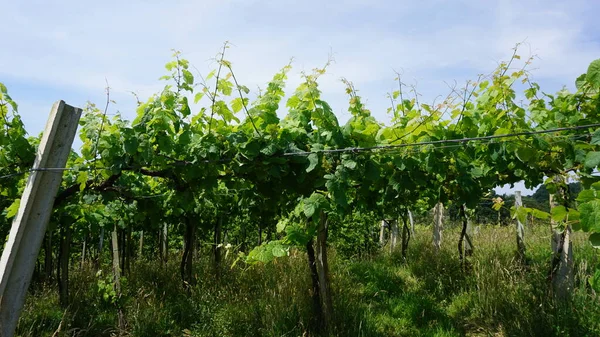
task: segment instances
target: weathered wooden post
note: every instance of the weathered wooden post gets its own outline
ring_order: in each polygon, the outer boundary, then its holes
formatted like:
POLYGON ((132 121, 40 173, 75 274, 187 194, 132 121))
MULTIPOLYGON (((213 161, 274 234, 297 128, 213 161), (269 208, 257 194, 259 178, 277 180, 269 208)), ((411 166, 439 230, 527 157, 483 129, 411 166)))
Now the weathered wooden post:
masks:
MULTIPOLYGON (((551 244, 554 255, 552 263, 552 268, 550 273, 552 282, 552 288, 555 299, 565 302, 570 297, 574 287, 574 257, 571 239, 572 229, 567 216, 565 229, 561 229, 553 218, 551 218, 552 236, 552 242, 551 244)), ((556 175, 553 179, 555 184, 559 186, 555 195, 549 194, 551 213, 555 207, 567 205, 567 201, 566 178, 560 175, 556 175)))
MULTIPOLYGON (((518 216, 516 217, 517 243, 518 254, 521 259, 525 259, 525 253, 526 249, 524 239, 524 224, 520 221, 518 216)), ((519 207, 523 207, 521 195, 521 191, 515 191, 515 210, 518 212, 519 207)))
POLYGON ((385 243, 385 230, 386 224, 385 220, 381 220, 380 230, 380 234, 379 238, 380 246, 383 247, 384 247, 385 243))
POLYGON ((412 213, 409 209, 408 211, 408 214, 410 226, 411 235, 413 235, 414 237, 415 231, 415 227, 412 213))
POLYGON ((19 210, 13 221, 9 237, 0 260, 0 337, 12 337, 14 333, 24 302, 26 294, 51 214, 54 201, 62 180, 63 170, 43 170, 50 168, 63 168, 66 164, 77 129, 82 110, 68 105, 63 101, 58 101, 53 106, 42 137, 39 146, 34 164, 21 199, 19 210))
POLYGON ((442 238, 443 224, 443 204, 439 201, 434 208, 434 214, 433 237, 433 242, 434 248, 436 253, 440 251, 441 247, 442 238))
POLYGON ((398 220, 392 219, 393 220, 388 220, 387 222, 390 226, 390 252, 394 251, 398 241, 399 233, 398 220))

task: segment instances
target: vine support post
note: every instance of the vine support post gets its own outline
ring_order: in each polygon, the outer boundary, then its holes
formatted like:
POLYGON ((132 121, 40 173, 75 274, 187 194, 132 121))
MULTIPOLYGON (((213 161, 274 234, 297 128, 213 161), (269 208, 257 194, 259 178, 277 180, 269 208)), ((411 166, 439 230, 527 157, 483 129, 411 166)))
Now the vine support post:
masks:
MULTIPOLYGON (((118 230, 116 222, 113 227, 113 231, 111 232, 112 254, 113 285, 117 298, 121 298, 121 285, 120 281, 121 275, 120 259, 119 252, 119 245, 118 230)), ((120 306, 117 306, 117 312, 119 328, 120 329, 119 334, 120 335, 125 326, 123 311, 121 310, 120 306)))
POLYGON ((379 238, 379 242, 381 247, 384 247, 385 243, 385 230, 386 224, 385 220, 381 220, 380 231, 379 238))
POLYGON ((34 170, 48 168, 61 168, 65 166, 68 158, 78 125, 82 110, 68 105, 62 100, 54 103, 41 140, 34 164, 21 199, 20 207, 13 221, 12 227, 0 261, 0 335, 7 337, 13 336, 24 303, 27 290, 29 286, 39 252, 53 208, 53 203, 62 180, 63 170, 34 170))
POLYGON ((402 230, 402 244, 401 248, 402 252, 402 257, 405 262, 407 258, 407 252, 408 246, 411 236, 411 232, 407 221, 408 213, 408 212, 402 216, 403 225, 402 230))
POLYGON ((101 267, 103 254, 104 240, 105 228, 101 226, 98 244, 98 250, 96 260, 97 269, 101 267))
POLYGON ((390 252, 394 251, 396 247, 398 242, 399 232, 398 221, 396 220, 391 220, 387 221, 390 226, 391 230, 390 231, 390 252))
POLYGON ((218 281, 221 275, 221 264, 222 256, 221 258, 222 248, 221 250, 222 238, 223 215, 219 215, 215 223, 214 229, 213 248, 214 262, 215 276, 218 281))
POLYGON ((434 208, 434 215, 433 238, 433 243, 436 254, 441 248, 442 237, 443 227, 443 203, 438 202, 434 208))
POLYGON ((140 231, 139 243, 138 254, 138 258, 141 259, 143 255, 143 251, 144 235, 144 230, 140 231))
MULTIPOLYGON (((568 224, 568 217, 563 229, 551 217, 552 236, 552 250, 554 255, 550 272, 550 278, 552 282, 552 289, 555 299, 562 301, 566 301, 570 295, 574 285, 574 277, 573 273, 574 265, 574 259, 571 238, 572 229, 570 224, 568 224)), ((556 175, 553 179, 557 187, 557 192, 555 195, 549 194, 549 200, 552 214, 552 208, 558 207, 562 203, 566 209, 567 205, 566 181, 564 176, 556 175)))
MULTIPOLYGON (((526 249, 524 238, 524 224, 520 222, 518 216, 516 220, 517 247, 518 255, 521 260, 524 261, 526 249)), ((520 191, 515 191, 515 208, 518 212, 519 207, 523 207, 521 193, 520 191)))
POLYGON ((162 253, 161 259, 162 263, 166 265, 168 261, 168 250, 169 246, 168 245, 168 224, 164 223, 160 233, 161 239, 161 244, 160 248, 162 253))
POLYGON ((410 225, 410 229, 411 235, 413 235, 414 237, 415 231, 415 226, 412 212, 409 210, 408 209, 408 214, 410 225))
POLYGON ((81 261, 80 265, 80 269, 83 270, 85 264, 86 250, 87 242, 86 238, 84 238, 82 246, 81 261))
POLYGON ((120 271, 121 269, 120 264, 118 236, 118 230, 116 224, 115 224, 111 233, 112 257, 112 263, 113 279, 115 290, 118 295, 121 291, 120 284, 120 271))

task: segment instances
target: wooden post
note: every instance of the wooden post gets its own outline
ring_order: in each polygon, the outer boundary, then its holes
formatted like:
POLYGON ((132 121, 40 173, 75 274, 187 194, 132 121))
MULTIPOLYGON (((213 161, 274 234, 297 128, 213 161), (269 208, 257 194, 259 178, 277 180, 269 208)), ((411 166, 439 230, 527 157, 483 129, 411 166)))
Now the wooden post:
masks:
POLYGON ((144 235, 144 230, 140 231, 139 245, 138 254, 138 259, 141 259, 143 255, 143 251, 144 235))
MULTIPOLYGON (((572 229, 570 224, 567 224, 563 230, 557 229, 557 223, 551 218, 552 234, 552 248, 554 255, 550 275, 552 282, 552 288, 555 299, 564 302, 570 297, 574 287, 574 258, 571 239, 572 229)), ((565 177, 557 175, 553 179, 558 186, 556 195, 549 194, 550 202, 550 206, 551 210, 560 205, 567 207, 568 194, 565 186, 566 182, 565 177)))
POLYGON ((409 211, 408 210, 407 214, 402 216, 403 225, 402 230, 402 257, 405 262, 406 262, 408 245, 411 237, 411 233, 407 222, 408 213, 409 211))
POLYGON ((385 243, 385 230, 386 224, 385 220, 382 220, 381 223, 380 230, 380 234, 379 238, 380 246, 383 247, 384 247, 385 243))
MULTIPOLYGON (((111 234, 112 252, 112 260, 113 280, 114 288, 117 298, 121 298, 121 286, 120 282, 121 274, 119 250, 118 228, 116 224, 113 225, 113 230, 111 234)), ((125 326, 124 316, 121 308, 118 304, 117 308, 119 331, 119 336, 121 336, 125 326)))
POLYGON ((86 244, 86 240, 84 237, 82 248, 81 260, 80 269, 83 270, 85 262, 86 244))
POLYGON ((222 248, 221 250, 222 239, 221 235, 222 233, 223 219, 223 215, 219 215, 219 216, 215 224, 214 231, 213 244, 214 266, 216 279, 220 279, 221 273, 221 254, 222 248))
POLYGON ((163 254, 164 255, 160 258, 162 259, 162 263, 166 264, 168 261, 168 224, 164 223, 160 234, 162 238, 161 243, 161 247, 163 254))
POLYGON ((14 333, 24 302, 26 294, 51 214, 54 201, 62 180, 63 170, 36 171, 37 169, 52 168, 61 168, 65 166, 68 158, 78 125, 82 110, 68 105, 63 101, 58 101, 53 106, 42 137, 39 146, 34 164, 21 199, 19 210, 13 221, 8 240, 2 254, 0 264, 0 335, 4 337, 12 337, 14 333))
POLYGON ((394 251, 398 241, 399 234, 398 221, 396 220, 388 220, 387 222, 390 226, 391 227, 390 236, 390 252, 394 251))
POLYGON ((408 215, 410 224, 410 229, 411 235, 413 235, 414 237, 415 231, 415 227, 412 213, 409 209, 408 211, 408 215))
POLYGON ((441 248, 442 235, 443 227, 443 204, 439 201, 434 208, 434 216, 433 237, 433 241, 434 247, 436 254, 441 248))
MULTIPOLYGON (((525 259, 525 251, 526 249, 524 241, 524 225, 517 216, 516 226, 517 234, 517 244, 518 254, 521 259, 525 259)), ((517 212, 522 205, 521 191, 515 191, 515 208, 517 212)))

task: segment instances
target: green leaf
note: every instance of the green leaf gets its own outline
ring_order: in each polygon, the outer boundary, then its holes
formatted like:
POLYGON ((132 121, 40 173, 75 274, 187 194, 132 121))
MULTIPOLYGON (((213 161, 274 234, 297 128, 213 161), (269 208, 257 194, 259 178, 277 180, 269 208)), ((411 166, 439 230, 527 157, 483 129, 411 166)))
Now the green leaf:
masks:
POLYGON ((348 203, 346 193, 347 187, 341 183, 340 179, 336 177, 332 179, 328 178, 329 179, 326 184, 327 189, 331 194, 335 203, 339 206, 343 208, 347 207, 348 203))
POLYGON ((517 156, 522 162, 527 163, 535 156, 535 150, 532 148, 525 146, 523 146, 518 148, 516 152, 517 156))
POLYGON ((216 70, 212 70, 206 77, 206 81, 210 80, 211 78, 215 76, 216 72, 216 70))
POLYGON ((600 200, 596 199, 589 202, 579 205, 580 216, 581 226, 583 231, 587 232, 591 231, 596 232, 600 232, 600 200))
POLYGON ((246 86, 242 85, 240 85, 239 84, 238 89, 242 91, 246 94, 249 94, 250 93, 250 89, 246 86))
POLYGON ((80 184, 80 192, 83 192, 87 184, 88 176, 88 172, 86 171, 81 171, 83 172, 79 172, 76 182, 80 184))
POLYGON ((577 223, 580 219, 580 212, 575 209, 571 208, 568 211, 568 216, 567 218, 570 223, 574 221, 577 221, 577 223))
POLYGON ((597 292, 600 292, 600 269, 596 269, 596 270, 593 276, 591 276, 588 280, 588 282, 593 289, 597 292))
POLYGON ((304 246, 308 243, 311 238, 311 237, 306 231, 301 228, 297 226, 289 226, 286 230, 287 235, 286 236, 286 241, 292 244, 300 246, 304 246))
POLYGON ((285 244, 282 240, 269 241, 271 242, 264 243, 260 246, 256 247, 250 252, 246 258, 246 262, 251 264, 259 262, 264 263, 268 263, 273 261, 277 257, 283 257, 288 255, 289 249, 289 245, 285 244))
POLYGON ((367 180, 376 181, 380 178, 380 169, 378 165, 377 165, 372 161, 367 161, 367 162, 365 166, 365 177, 367 180))
POLYGON ((600 145, 600 129, 598 129, 592 134, 592 138, 590 144, 595 145, 600 145))
POLYGON ((304 204, 303 211, 306 217, 309 218, 322 209, 326 204, 327 200, 322 194, 314 192, 308 199, 303 200, 304 204))
POLYGON ((594 87, 596 88, 600 88, 600 59, 598 59, 591 62, 588 68, 586 76, 586 80, 594 87))
POLYGON ((267 146, 260 150, 261 153, 267 155, 267 156, 271 156, 277 152, 277 145, 274 143, 269 143, 267 146))
POLYGON ((130 154, 134 154, 137 152, 138 148, 138 139, 134 137, 130 137, 124 140, 124 149, 126 153, 130 154))
POLYGON ((550 218, 552 216, 548 213, 534 208, 532 210, 531 208, 531 213, 534 217, 542 220, 546 220, 550 218))
POLYGON ((483 176, 484 174, 483 169, 479 167, 473 167, 471 170, 471 176, 473 176, 475 178, 479 178, 483 176))
POLYGON ((600 249, 600 233, 592 233, 589 238, 589 240, 593 247, 597 249, 600 249))
POLYGON ((169 71, 170 71, 177 66, 177 62, 176 61, 172 61, 165 64, 165 68, 169 71))
POLYGON ((185 83, 189 85, 193 85, 194 81, 194 77, 192 73, 189 71, 185 69, 182 70, 182 71, 185 83))
POLYGON ((289 222, 289 220, 288 218, 284 218, 284 219, 279 220, 276 226, 276 229, 278 233, 280 233, 284 231, 287 226, 289 222))
POLYGON ((230 96, 232 94, 233 88, 233 83, 229 81, 225 80, 221 80, 223 81, 219 81, 218 88, 217 88, 219 92, 226 96, 230 96))
POLYGON ((306 168, 306 172, 310 172, 315 169, 319 161, 318 154, 314 153, 312 153, 308 156, 309 164, 309 165, 307 169, 306 168))
POLYGON ((585 163, 585 167, 588 168, 596 168, 600 163, 600 152, 588 152, 586 156, 585 163))
POLYGON ((6 209, 7 211, 6 217, 9 219, 15 216, 18 212, 20 205, 20 199, 15 199, 11 205, 6 209))
POLYGON ((195 104, 199 102, 197 101, 200 101, 204 95, 204 93, 200 92, 196 93, 196 94, 194 98, 194 102, 195 104))
POLYGON ((582 74, 578 77, 577 78, 575 83, 578 90, 581 90, 586 81, 586 76, 587 74, 583 73, 585 74, 582 74))
POLYGON ((344 159, 342 162, 342 165, 347 168, 351 169, 355 169, 357 165, 356 161, 348 159, 344 159))
POLYGON ((512 132, 510 129, 502 128, 497 129, 494 133, 494 135, 501 135, 513 133, 512 132))
POLYGON ((576 200, 580 203, 585 203, 593 200, 596 199, 596 195, 594 190, 582 190, 579 194, 576 200))
POLYGON ((552 220, 559 222, 564 220, 567 214, 567 210, 566 210, 565 206, 560 205, 553 208, 552 208, 551 212, 552 220))
POLYGON ((259 262, 263 263, 267 263, 271 262, 274 258, 272 251, 272 249, 270 249, 265 245, 267 244, 263 244, 263 245, 256 247, 251 251, 249 252, 247 257, 246 258, 246 262, 250 264, 253 264, 259 262))
POLYGON ((527 209, 526 209, 523 207, 519 207, 516 212, 516 217, 518 221, 522 224, 526 224, 527 222, 527 216, 528 214, 527 209))
POLYGON ((303 211, 306 217, 308 218, 312 217, 315 213, 317 209, 317 205, 315 203, 306 201, 304 204, 303 211))
POLYGON ((282 245, 274 245, 272 248, 272 255, 275 257, 280 257, 287 256, 288 254, 288 249, 282 245))
POLYGON ((557 184, 550 178, 548 178, 544 183, 549 194, 555 194, 557 191, 557 184))
POLYGON ((242 99, 238 97, 238 98, 233 99, 231 102, 231 107, 234 113, 236 113, 242 110, 243 107, 243 103, 242 99))

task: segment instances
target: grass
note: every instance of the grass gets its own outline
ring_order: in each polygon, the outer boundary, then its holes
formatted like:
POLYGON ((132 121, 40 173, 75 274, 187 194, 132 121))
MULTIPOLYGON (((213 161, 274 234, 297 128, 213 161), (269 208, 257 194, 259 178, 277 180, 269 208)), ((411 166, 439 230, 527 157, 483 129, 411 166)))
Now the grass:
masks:
MULTIPOLYGON (((330 249, 330 257, 335 314, 331 336, 600 336, 600 300, 587 286, 586 278, 598 266, 597 253, 587 244, 584 234, 575 233, 574 252, 576 259, 576 286, 570 303, 559 305, 549 297, 546 278, 550 259, 550 239, 547 228, 527 229, 528 263, 525 267, 515 257, 516 240, 513 227, 483 227, 474 238, 476 247, 467 273, 461 268, 457 251, 458 229, 445 231, 442 249, 438 254, 432 250, 430 228, 419 228, 410 245, 408 258, 405 263, 398 252, 380 254, 360 259, 346 259, 330 249)), ((260 265, 245 269, 239 266, 226 270, 220 279, 216 279, 207 253, 200 254, 195 269, 199 283, 188 292, 181 287, 177 262, 174 257, 165 267, 154 261, 137 260, 123 285, 124 292, 121 304, 126 323, 124 336, 317 336, 311 329, 310 279, 305 254, 296 251, 292 256, 268 265, 260 265)), ((91 269, 73 270, 71 306, 65 311, 59 307, 55 288, 36 286, 27 300, 18 328, 19 336, 51 336, 59 329, 55 336, 110 336, 118 334, 117 309, 98 292, 96 272, 91 269)))

